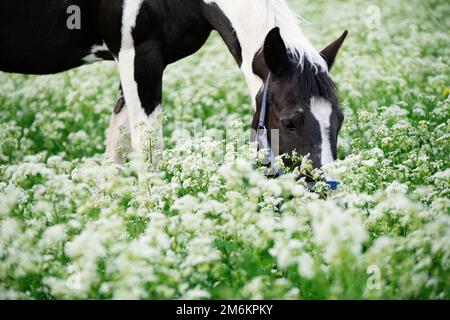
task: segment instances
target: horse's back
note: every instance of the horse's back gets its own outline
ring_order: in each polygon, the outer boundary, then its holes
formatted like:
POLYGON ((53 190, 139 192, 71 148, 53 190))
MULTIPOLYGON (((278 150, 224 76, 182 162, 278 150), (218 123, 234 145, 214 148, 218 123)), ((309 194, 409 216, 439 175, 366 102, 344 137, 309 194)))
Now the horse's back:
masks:
POLYGON ((88 56, 92 47, 102 42, 94 27, 95 5, 96 0, 71 0, 67 1, 57 0, 1 0, 0 5, 0 71, 33 74, 43 74, 54 73, 66 70, 82 65, 84 57, 88 56), (67 9, 74 4, 79 8, 81 28, 73 27, 67 24, 71 15, 78 12, 67 9))

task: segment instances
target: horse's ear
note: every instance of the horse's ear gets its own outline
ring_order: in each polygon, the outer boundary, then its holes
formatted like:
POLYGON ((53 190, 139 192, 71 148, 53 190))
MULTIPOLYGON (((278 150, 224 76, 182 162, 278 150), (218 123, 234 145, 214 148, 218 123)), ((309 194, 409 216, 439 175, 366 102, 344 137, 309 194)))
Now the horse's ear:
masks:
POLYGON ((338 52, 342 45, 348 34, 348 30, 344 30, 346 31, 341 35, 341 37, 336 40, 324 49, 321 52, 322 57, 325 59, 328 65, 329 70, 331 70, 338 52))
POLYGON ((286 46, 282 38, 280 32, 280 28, 276 27, 269 32, 265 40, 264 47, 264 56, 266 64, 273 75, 279 75, 283 71, 286 66, 288 62, 288 56, 286 46))

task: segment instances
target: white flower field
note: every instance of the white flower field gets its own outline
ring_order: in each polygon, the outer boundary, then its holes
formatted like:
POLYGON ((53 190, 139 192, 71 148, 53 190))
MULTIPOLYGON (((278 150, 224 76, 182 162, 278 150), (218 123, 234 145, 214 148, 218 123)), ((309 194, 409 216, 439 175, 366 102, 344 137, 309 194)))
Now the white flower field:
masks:
MULTIPOLYGON (((164 131, 165 147, 156 166, 140 155, 131 155, 123 166, 104 162, 106 132, 117 95, 119 77, 114 63, 98 63, 53 76, 29 76, 0 73, 0 299, 9 299, 445 299, 450 299, 450 86, 449 57, 450 2, 442 0, 386 1, 291 0, 291 6, 307 20, 302 29, 317 48, 323 47, 347 29, 350 33, 331 72, 340 92, 342 108, 346 118, 339 140, 339 160, 323 169, 341 182, 337 191, 308 191, 303 180, 297 181, 295 172, 276 179, 266 178, 260 169, 253 169, 248 156, 254 147, 239 143, 249 130, 253 112, 244 79, 222 40, 215 33, 200 52, 168 68, 164 80, 164 131), (192 139, 201 124, 203 137, 192 139)), ((300 171, 311 172, 310 163, 303 158, 300 171)))

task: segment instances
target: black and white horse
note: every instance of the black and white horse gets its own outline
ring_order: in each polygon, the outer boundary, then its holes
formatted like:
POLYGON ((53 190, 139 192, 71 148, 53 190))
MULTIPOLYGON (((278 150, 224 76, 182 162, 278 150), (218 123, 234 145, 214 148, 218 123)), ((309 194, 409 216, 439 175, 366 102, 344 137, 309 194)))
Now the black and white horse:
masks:
POLYGON ((115 60, 119 69, 124 99, 119 100, 112 117, 106 151, 112 159, 120 163, 122 155, 117 152, 116 146, 120 142, 119 127, 123 125, 130 130, 132 150, 139 152, 145 150, 146 140, 143 127, 161 127, 162 76, 166 66, 196 52, 203 46, 213 29, 218 31, 242 71, 248 85, 255 110, 253 127, 257 129, 263 97, 263 88, 267 86, 267 113, 264 117, 266 128, 279 130, 279 154, 288 153, 294 150, 303 155, 309 154, 316 168, 336 160, 337 138, 343 118, 339 109, 337 94, 329 73, 346 33, 321 52, 316 51, 301 31, 297 17, 282 0, 5 0, 0 2, 0 71, 30 74, 47 74, 60 72, 96 61, 115 60))

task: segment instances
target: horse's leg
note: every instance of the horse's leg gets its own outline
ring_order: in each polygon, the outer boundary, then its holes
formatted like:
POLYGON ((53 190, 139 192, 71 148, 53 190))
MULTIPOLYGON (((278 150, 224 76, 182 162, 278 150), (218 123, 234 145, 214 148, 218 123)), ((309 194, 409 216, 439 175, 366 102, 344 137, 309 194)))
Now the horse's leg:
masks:
POLYGON ((164 68, 162 56, 159 45, 150 41, 139 45, 136 50, 134 46, 122 47, 119 56, 118 60, 122 86, 127 106, 132 148, 134 152, 142 153, 146 153, 152 162, 158 161, 158 153, 163 148, 162 133, 162 76, 164 68))
POLYGON ((119 92, 119 96, 113 111, 111 118, 107 136, 107 141, 106 156, 108 160, 112 160, 118 164, 122 164, 125 154, 131 149, 130 143, 129 132, 130 134, 128 112, 125 104, 125 100, 123 94, 122 88, 120 86, 119 92))

